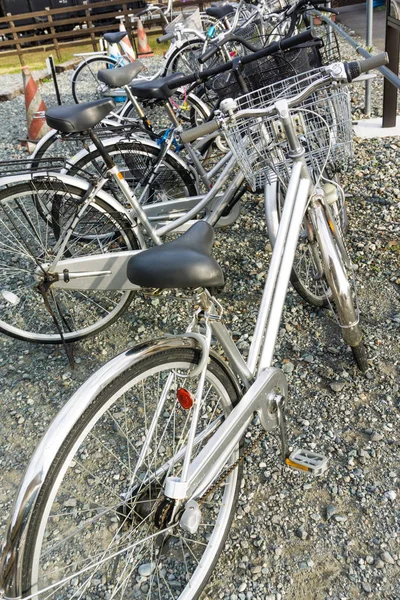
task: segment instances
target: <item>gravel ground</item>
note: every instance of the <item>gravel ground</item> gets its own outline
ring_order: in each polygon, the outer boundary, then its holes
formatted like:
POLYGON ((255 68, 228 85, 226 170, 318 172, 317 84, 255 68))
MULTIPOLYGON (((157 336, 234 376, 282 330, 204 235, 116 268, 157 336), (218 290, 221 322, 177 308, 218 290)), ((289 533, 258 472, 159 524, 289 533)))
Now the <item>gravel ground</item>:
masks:
MULTIPOLYGON (((348 197, 349 223, 348 246, 355 264, 363 326, 370 359, 370 368, 364 376, 357 372, 330 311, 310 308, 290 288, 286 301, 275 361, 287 373, 289 385, 288 418, 291 444, 315 449, 330 456, 330 467, 326 475, 316 481, 282 467, 279 458, 278 435, 267 436, 245 462, 245 476, 235 520, 226 548, 203 597, 209 599, 252 600, 351 600, 361 598, 400 600, 399 494, 400 396, 399 328, 400 258, 400 138, 355 141, 355 167, 343 179, 348 197)), ((57 347, 33 346, 1 336, 0 374, 3 384, 0 418, 2 446, 0 454, 0 529, 3 533, 17 486, 34 449, 53 417, 83 381, 105 362, 129 346, 163 333, 183 331, 188 320, 190 301, 172 298, 136 299, 127 315, 103 334, 75 346, 76 369, 71 371, 63 351, 57 347)), ((242 214, 234 227, 217 232, 215 254, 226 272, 227 284, 222 300, 240 348, 246 353, 255 321, 270 251, 266 241, 262 199, 250 195, 244 202, 242 214)), ((0 120, 7 125, 1 136, 0 155, 5 157, 22 155, 14 141, 23 134, 23 98, 0 104, 0 120)), ((364 88, 354 85, 352 93, 355 118, 359 118, 364 88)), ((382 80, 374 81, 374 114, 379 115, 382 97, 382 80)), ((49 106, 55 101, 50 84, 44 84, 41 90, 49 106)), ((62 94, 67 101, 68 76, 60 77, 62 94)))

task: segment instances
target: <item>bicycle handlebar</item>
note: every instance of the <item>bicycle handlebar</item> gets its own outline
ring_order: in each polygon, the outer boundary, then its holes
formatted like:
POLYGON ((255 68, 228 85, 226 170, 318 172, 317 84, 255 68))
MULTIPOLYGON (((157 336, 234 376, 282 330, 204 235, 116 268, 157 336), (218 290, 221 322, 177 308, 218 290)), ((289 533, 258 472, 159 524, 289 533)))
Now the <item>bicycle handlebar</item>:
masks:
MULTIPOLYGON (((343 67, 338 70, 337 80, 344 82, 346 80, 342 77, 343 69, 348 82, 350 82, 361 74, 380 67, 388 63, 388 53, 384 52, 370 58, 360 61, 354 61, 346 63, 337 63, 343 67)), ((329 67, 321 67, 321 78, 314 82, 288 101, 289 109, 296 106, 329 81, 335 80, 335 73, 333 69, 329 74, 329 67)), ((199 126, 181 133, 181 138, 183 143, 188 143, 216 131, 220 125, 216 120, 212 120, 199 126)), ((272 103, 269 107, 262 109, 249 109, 237 112, 234 118, 245 118, 263 116, 273 114, 276 108, 272 103)))
POLYGON ((156 39, 157 43, 159 43, 159 44, 164 42, 175 38, 176 36, 177 35, 173 32, 169 32, 169 33, 163 35, 157 38, 156 39))
POLYGON ((241 44, 246 48, 252 52, 256 52, 260 49, 258 48, 247 41, 240 37, 240 35, 229 34, 217 43, 216 43, 214 47, 207 51, 197 59, 200 64, 203 64, 209 60, 218 50, 222 46, 229 42, 237 42, 241 44))
POLYGON ((199 138, 215 132, 219 127, 218 122, 212 119, 211 121, 204 123, 201 125, 181 133, 181 139, 183 143, 188 143, 193 141, 199 138))
POLYGON ((344 64, 347 77, 349 82, 350 82, 361 74, 371 70, 373 70, 385 65, 388 64, 389 60, 388 54, 386 52, 382 52, 382 53, 360 61, 352 61, 344 64))
MULTIPOLYGON (((310 29, 290 38, 274 42, 273 42, 263 49, 246 56, 240 58, 241 64, 245 65, 261 58, 263 58, 282 50, 286 50, 308 42, 314 39, 313 33, 310 29)), ((185 76, 168 85, 172 90, 188 84, 197 83, 201 83, 212 77, 233 69, 233 61, 229 61, 221 65, 185 76)))

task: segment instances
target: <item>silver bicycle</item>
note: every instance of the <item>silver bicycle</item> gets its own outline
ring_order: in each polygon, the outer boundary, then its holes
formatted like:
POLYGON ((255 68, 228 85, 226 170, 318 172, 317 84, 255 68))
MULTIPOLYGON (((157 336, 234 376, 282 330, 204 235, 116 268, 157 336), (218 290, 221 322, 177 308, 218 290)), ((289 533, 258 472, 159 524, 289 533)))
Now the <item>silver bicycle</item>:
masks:
MULTIPOLYGON (((198 599, 210 576, 228 534, 240 488, 242 459, 253 450, 251 445, 244 453, 241 439, 258 414, 262 435, 279 428, 283 458, 287 466, 317 475, 327 470, 327 457, 301 448, 290 453, 285 418, 287 387, 284 372, 271 366, 297 241, 306 215, 317 241, 323 272, 332 290, 342 326, 351 345, 360 343, 360 330, 346 273, 345 259, 335 237, 336 222, 330 222, 320 180, 321 164, 312 145, 307 152, 300 139, 308 114, 317 119, 320 95, 328 88, 342 84, 386 62, 385 54, 359 63, 337 63, 307 75, 304 87, 297 78, 293 95, 255 109, 254 98, 245 97, 208 127, 225 129, 229 145, 254 166, 246 175, 272 179, 272 172, 284 180, 284 167, 277 159, 282 141, 289 146, 292 165, 287 183, 280 224, 248 358, 242 357, 223 322, 223 310, 216 296, 225 279, 219 265, 211 256, 213 233, 209 224, 200 221, 176 241, 131 255, 126 274, 133 285, 145 288, 194 288, 196 306, 186 333, 151 341, 131 349, 106 364, 77 391, 56 418, 37 449, 18 492, 2 552, 0 588, 5 598, 111 598, 198 599), (224 351, 225 360, 211 348, 213 336, 224 351), (297 108, 308 97, 311 103, 297 108), (265 147, 273 157, 268 161, 265 147), (254 150, 260 159, 256 166, 254 150)), ((330 143, 331 151, 346 152, 346 144, 336 130, 330 143)))
MULTIPOLYGON (((17 173, 0 178, 0 259, 0 330, 8 335, 28 341, 46 343, 74 342, 100 331, 112 323, 127 309, 137 290, 126 277, 126 265, 131 253, 150 244, 161 245, 166 235, 184 232, 196 219, 205 218, 211 226, 232 224, 239 215, 241 194, 245 192, 244 177, 232 152, 227 152, 207 172, 194 145, 190 144, 171 107, 167 104, 172 122, 180 133, 182 141, 196 168, 190 168, 177 153, 170 151, 175 139, 174 135, 169 136, 161 146, 149 140, 132 139, 123 144, 116 139, 104 145, 94 127, 115 107, 112 100, 103 99, 88 104, 56 107, 47 111, 47 123, 65 133, 88 130, 98 156, 82 156, 69 173, 59 173, 53 168, 21 174, 21 162, 12 164, 17 173), (89 178, 78 177, 78 166, 90 168, 89 178)), ((167 99, 175 92, 169 88, 169 81, 159 80, 149 83, 153 95, 167 99)), ((307 31, 284 42, 290 47, 310 38, 307 31)), ((203 132, 200 146, 213 141, 221 132, 203 132)), ((262 50, 260 54, 271 53, 276 46, 272 45, 262 50)), ((220 69, 230 69, 228 63, 220 69)), ((254 55, 243 59, 253 60, 254 55)))

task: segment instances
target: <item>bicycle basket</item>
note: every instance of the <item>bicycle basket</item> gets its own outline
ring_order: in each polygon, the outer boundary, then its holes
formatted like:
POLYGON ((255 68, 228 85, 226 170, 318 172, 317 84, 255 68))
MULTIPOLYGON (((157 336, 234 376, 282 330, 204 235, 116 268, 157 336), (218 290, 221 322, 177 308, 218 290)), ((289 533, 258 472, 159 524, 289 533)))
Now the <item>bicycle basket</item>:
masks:
POLYGON ((338 39, 336 33, 330 25, 324 22, 320 25, 314 26, 313 33, 322 41, 322 45, 318 48, 310 48, 310 65, 315 67, 332 64, 330 63, 341 61, 341 56, 338 39))
MULTIPOLYGON (((196 9, 193 13, 187 14, 181 13, 174 18, 165 28, 165 33, 174 33, 176 30, 176 25, 182 25, 186 29, 193 29, 201 32, 203 31, 203 27, 201 19, 200 10, 196 9)), ((185 37, 193 37, 193 33, 187 33, 185 37)))
MULTIPOLYGON (((259 20, 254 20, 246 25, 240 26, 233 31, 233 35, 237 36, 255 46, 261 49, 264 45, 264 40, 262 34, 262 28, 261 24, 259 20)), ((244 46, 239 43, 233 43, 234 47, 238 46, 236 49, 238 55, 243 56, 251 52, 244 46)))
MULTIPOLYGON (((309 56, 306 48, 301 48, 275 54, 258 60, 248 64, 243 68, 242 76, 249 91, 252 92, 279 81, 310 70, 309 56)), ((213 88, 220 100, 227 98, 237 98, 243 94, 234 72, 230 72, 221 74, 214 79, 213 88)))
MULTIPOLYGON (((347 88, 334 89, 328 86, 314 93, 297 107, 290 111, 297 135, 305 150, 305 158, 312 172, 317 175, 328 166, 336 168, 343 167, 352 156, 352 137, 349 95, 347 88)), ((286 183, 290 176, 292 162, 289 156, 289 148, 283 128, 279 119, 275 117, 257 117, 249 119, 234 119, 224 133, 229 146, 235 156, 252 190, 262 189, 266 182, 272 183, 278 179, 286 183)), ((285 80, 245 95, 237 100, 239 109, 257 109, 269 107, 278 99, 290 99, 314 82, 321 78, 321 71, 317 69, 285 80)))

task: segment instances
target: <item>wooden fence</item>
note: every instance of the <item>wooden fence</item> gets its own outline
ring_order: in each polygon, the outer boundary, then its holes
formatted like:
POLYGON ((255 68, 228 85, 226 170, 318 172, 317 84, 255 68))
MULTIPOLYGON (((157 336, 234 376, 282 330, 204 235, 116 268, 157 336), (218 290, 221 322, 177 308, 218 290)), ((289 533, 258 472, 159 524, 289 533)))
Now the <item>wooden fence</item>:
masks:
MULTIPOLYGON (((107 0, 94 4, 88 4, 84 2, 79 6, 45 10, 15 15, 10 15, 0 18, 0 57, 18 55, 21 65, 25 66, 24 55, 28 52, 37 52, 45 50, 55 51, 59 60, 61 60, 61 48, 82 45, 89 42, 95 51, 99 51, 99 38, 106 32, 118 30, 119 25, 116 17, 121 17, 131 43, 135 48, 135 23, 131 21, 131 16, 144 9, 133 10, 128 8, 127 3, 117 2, 122 10, 115 10, 115 0, 107 0), (17 24, 23 20, 35 21, 30 24, 17 24), (96 15, 98 9, 107 10, 96 15)), ((160 17, 143 20, 144 27, 152 33, 159 34, 163 32, 163 21, 160 17)), ((187 0, 184 5, 178 3, 174 4, 174 10, 202 6, 198 0, 187 0)))

